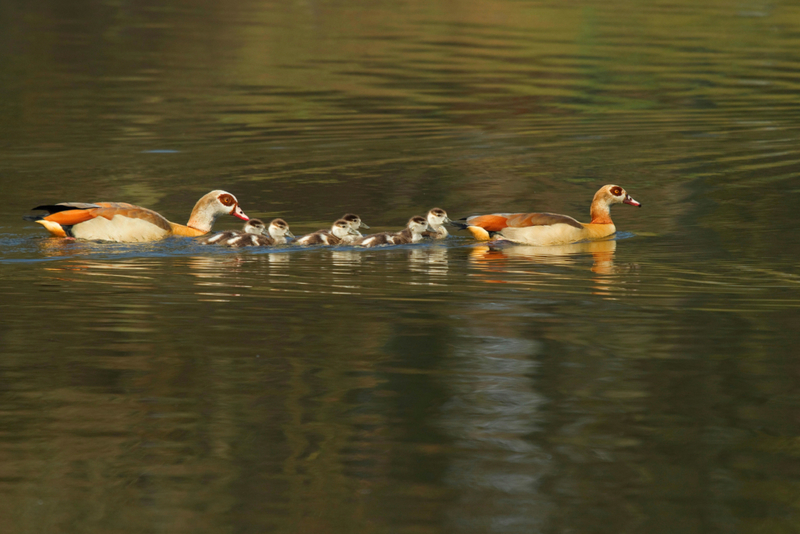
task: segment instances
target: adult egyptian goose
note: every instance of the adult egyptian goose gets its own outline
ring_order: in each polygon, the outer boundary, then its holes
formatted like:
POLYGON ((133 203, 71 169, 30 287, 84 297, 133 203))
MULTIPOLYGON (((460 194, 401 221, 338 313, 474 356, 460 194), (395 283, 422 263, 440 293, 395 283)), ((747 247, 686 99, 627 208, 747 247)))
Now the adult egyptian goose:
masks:
POLYGON ((427 219, 421 216, 413 216, 408 222, 405 229, 396 233, 385 232, 366 236, 354 243, 364 247, 373 247, 385 245, 394 245, 416 243, 423 239, 423 233, 430 228, 427 219))
POLYGON ((256 218, 252 218, 245 222, 241 231, 230 231, 218 232, 213 235, 205 237, 199 240, 200 244, 208 245, 212 244, 227 245, 229 240, 247 235, 260 236, 266 232, 266 226, 262 220, 256 218))
POLYGON ((289 225, 282 219, 274 219, 270 224, 267 230, 268 235, 246 234, 240 234, 231 238, 224 242, 225 245, 233 247, 262 246, 270 246, 284 244, 288 243, 285 236, 294 237, 289 229, 289 225))
POLYGON ((446 211, 440 208, 432 208, 427 214, 426 218, 431 231, 425 236, 435 239, 441 239, 445 238, 449 235, 448 231, 443 225, 451 222, 447 215, 446 211))
POLYGON ((348 235, 356 235, 357 231, 353 229, 350 223, 342 218, 334 222, 330 230, 320 230, 304 236, 296 240, 296 243, 300 245, 337 245, 343 243, 343 238, 348 235))
POLYGON ((470 231, 477 240, 486 241, 496 234, 502 239, 521 244, 545 246, 572 243, 584 240, 597 239, 615 234, 616 228, 610 217, 610 205, 623 203, 638 207, 642 205, 629 196, 622 187, 615 185, 605 185, 597 191, 592 202, 590 211, 591 223, 581 223, 569 216, 549 213, 503 213, 473 216, 466 218, 466 224, 460 223, 455 224, 470 231))
POLYGON ((83 203, 72 202, 38 206, 33 210, 44 210, 48 214, 23 217, 43 225, 53 236, 120 242, 140 242, 157 240, 172 235, 194 237, 208 233, 217 217, 226 213, 244 220, 249 219, 239 206, 235 196, 222 190, 215 190, 203 196, 196 204, 193 209, 187 225, 173 223, 154 211, 126 203, 111 202, 83 203))

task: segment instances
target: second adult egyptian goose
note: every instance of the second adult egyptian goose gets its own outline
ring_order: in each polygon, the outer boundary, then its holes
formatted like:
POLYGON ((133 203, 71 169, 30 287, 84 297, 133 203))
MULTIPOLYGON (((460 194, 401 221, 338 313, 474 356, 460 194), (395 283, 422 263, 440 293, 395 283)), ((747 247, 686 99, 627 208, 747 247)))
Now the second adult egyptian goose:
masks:
POLYGON ((642 204, 633 199, 622 187, 615 185, 605 185, 595 193, 590 209, 591 223, 581 223, 569 216, 549 213, 500 213, 474 216, 466 218, 466 223, 457 225, 470 231, 476 239, 484 241, 495 235, 502 239, 521 244, 545 246, 572 243, 585 240, 597 239, 609 236, 616 232, 616 228, 610 217, 610 206, 619 203, 640 207, 642 204))
POLYGON ((44 226, 53 236, 95 240, 122 242, 140 242, 157 240, 172 235, 194 237, 209 233, 218 215, 229 214, 244 220, 249 219, 239 206, 235 196, 225 191, 215 190, 203 196, 196 204, 193 209, 187 225, 172 223, 155 211, 126 203, 112 202, 84 203, 71 202, 38 206, 32 210, 43 210, 47 214, 24 217, 44 226))

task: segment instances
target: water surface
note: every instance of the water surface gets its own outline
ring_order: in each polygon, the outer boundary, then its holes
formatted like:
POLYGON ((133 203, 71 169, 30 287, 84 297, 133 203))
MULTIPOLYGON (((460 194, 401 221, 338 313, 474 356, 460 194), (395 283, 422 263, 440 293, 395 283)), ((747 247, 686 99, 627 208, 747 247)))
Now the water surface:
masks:
MULTIPOLYGON (((503 532, 794 532, 797 524, 800 305, 797 237, 800 10, 791 3, 663 2, 406 2, 58 3, 0 6, 0 177, 6 202, 0 216, 0 523, 3 532, 503 532), (604 183, 622 184, 644 207, 616 206, 612 213, 619 233, 611 240, 558 247, 484 246, 459 233, 442 242, 373 250, 349 247, 236 251, 176 238, 141 246, 55 240, 21 217, 30 207, 49 202, 116 200, 144 205, 182 223, 200 195, 220 187, 235 194, 250 217, 284 217, 297 235, 326 226, 345 212, 357 212, 376 232, 400 228, 410 216, 439 205, 455 218, 488 211, 551 211, 586 220, 592 194, 604 183)), ((239 220, 219 219, 216 230, 238 228, 239 220)))

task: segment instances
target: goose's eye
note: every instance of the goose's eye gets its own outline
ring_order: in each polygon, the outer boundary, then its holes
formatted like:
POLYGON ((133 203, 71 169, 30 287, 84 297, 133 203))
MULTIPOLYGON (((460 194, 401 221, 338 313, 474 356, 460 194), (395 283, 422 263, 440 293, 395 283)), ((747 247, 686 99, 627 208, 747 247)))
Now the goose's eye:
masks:
POLYGON ((227 194, 223 194, 218 197, 219 201, 225 206, 230 206, 234 205, 236 201, 235 200, 232 195, 227 194))
POLYGON ((622 188, 617 186, 611 189, 611 191, 610 191, 613 196, 621 196, 622 192, 622 188))

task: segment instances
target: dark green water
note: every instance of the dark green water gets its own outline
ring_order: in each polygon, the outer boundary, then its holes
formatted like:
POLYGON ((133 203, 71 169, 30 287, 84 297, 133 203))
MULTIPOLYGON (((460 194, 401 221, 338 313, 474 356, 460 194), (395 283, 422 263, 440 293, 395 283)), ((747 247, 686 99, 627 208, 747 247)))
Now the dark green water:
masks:
MULTIPOLYGON (((800 7, 788 2, 531 2, 504 0, 489 2, 63 2, 46 1, 0 5, 0 295, 0 531, 19 533, 314 533, 797 532, 800 521, 800 239, 796 230, 800 203, 800 7), (184 222, 198 197, 219 187, 235 194, 250 217, 284 217, 298 236, 353 210, 377 231, 399 228, 410 216, 440 205, 453 217, 492 211, 551 211, 586 220, 592 194, 606 182, 624 186, 644 207, 616 206, 612 213, 619 232, 614 241, 550 248, 478 246, 461 233, 441 243, 377 250, 337 249, 222 250, 179 238, 142 246, 54 240, 20 217, 37 204, 64 201, 122 200, 156 209, 175 222, 184 222)), ((228 217, 216 229, 239 228, 239 221, 228 217)))

